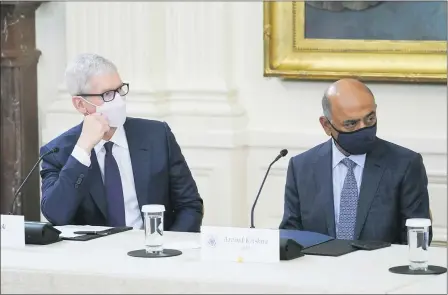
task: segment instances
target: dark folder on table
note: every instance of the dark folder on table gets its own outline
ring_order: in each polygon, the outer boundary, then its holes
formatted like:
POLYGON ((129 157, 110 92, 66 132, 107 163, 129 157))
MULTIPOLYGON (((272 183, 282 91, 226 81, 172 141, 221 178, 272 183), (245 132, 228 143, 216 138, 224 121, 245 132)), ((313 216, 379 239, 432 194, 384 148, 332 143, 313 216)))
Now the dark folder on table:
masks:
POLYGON ((348 240, 337 240, 330 236, 314 232, 306 231, 294 230, 290 230, 280 229, 280 238, 285 239, 291 239, 303 246, 302 253, 306 255, 333 256, 338 256, 346 254, 358 250, 351 246, 352 241, 348 240))
POLYGON ((291 239, 300 244, 303 248, 307 248, 313 246, 314 246, 331 240, 335 238, 329 236, 318 233, 307 231, 294 230, 280 229, 280 238, 289 239, 291 239))
POLYGON ((332 256, 334 257, 343 255, 359 250, 351 245, 353 241, 349 240, 343 240, 333 239, 329 241, 302 250, 302 253, 306 255, 328 256, 332 256))
POLYGON ((115 227, 109 228, 105 230, 99 231, 94 231, 93 230, 91 234, 84 234, 72 237, 61 237, 62 240, 77 241, 87 241, 102 237, 111 235, 131 230, 134 228, 126 226, 124 227, 115 227))

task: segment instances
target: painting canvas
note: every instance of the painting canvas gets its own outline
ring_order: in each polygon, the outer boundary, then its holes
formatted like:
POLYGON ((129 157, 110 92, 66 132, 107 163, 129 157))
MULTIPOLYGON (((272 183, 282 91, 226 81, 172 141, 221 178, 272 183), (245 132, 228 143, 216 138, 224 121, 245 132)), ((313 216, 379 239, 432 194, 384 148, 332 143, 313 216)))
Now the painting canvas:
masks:
POLYGON ((447 20, 447 2, 443 1, 307 1, 303 2, 264 2, 265 76, 276 76, 301 79, 335 79, 349 76, 369 80, 387 80, 433 82, 446 82, 447 20))
POLYGON ((344 2, 324 1, 306 1, 305 10, 305 38, 314 39, 344 39, 367 40, 393 40, 398 41, 403 40, 414 41, 447 41, 447 2, 441 1, 357 1, 344 2))

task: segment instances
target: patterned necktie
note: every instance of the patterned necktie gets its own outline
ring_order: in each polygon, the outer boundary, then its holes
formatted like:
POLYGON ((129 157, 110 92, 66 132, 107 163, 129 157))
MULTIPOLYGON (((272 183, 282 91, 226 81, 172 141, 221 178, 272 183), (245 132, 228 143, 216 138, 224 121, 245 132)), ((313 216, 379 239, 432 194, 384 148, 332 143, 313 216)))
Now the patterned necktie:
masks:
POLYGON ((108 207, 108 225, 114 227, 126 226, 125 218, 124 201, 123 191, 120 173, 117 163, 112 153, 113 142, 108 142, 104 144, 106 152, 105 159, 104 171, 105 175, 105 185, 106 195, 108 207))
POLYGON ((340 209, 338 226, 337 235, 337 239, 353 240, 356 221, 357 208, 358 202, 358 188, 356 180, 354 173, 354 169, 357 164, 348 158, 344 158, 341 162, 348 168, 347 175, 346 175, 341 193, 340 204, 340 209))

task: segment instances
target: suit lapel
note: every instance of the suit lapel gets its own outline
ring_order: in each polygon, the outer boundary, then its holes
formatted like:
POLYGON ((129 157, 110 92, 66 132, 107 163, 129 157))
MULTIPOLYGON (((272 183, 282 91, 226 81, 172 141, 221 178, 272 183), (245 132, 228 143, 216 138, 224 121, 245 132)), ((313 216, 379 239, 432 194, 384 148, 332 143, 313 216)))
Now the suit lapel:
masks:
POLYGON ((149 144, 145 141, 145 137, 141 137, 136 131, 136 126, 132 126, 132 119, 127 119, 126 124, 125 122, 124 127, 126 134, 133 171, 134 181, 137 197, 140 209, 144 205, 148 203, 148 196, 150 181, 150 159, 148 151, 149 151, 149 144))
POLYGON ((327 225, 328 235, 335 237, 336 236, 335 225, 334 204, 333 191, 332 168, 332 159, 331 140, 330 140, 322 146, 318 152, 313 172, 316 189, 316 199, 318 206, 322 206, 327 225))
POLYGON ((359 239, 360 234, 363 228, 369 211, 377 191, 380 182, 384 172, 385 165, 381 158, 383 151, 382 146, 379 138, 378 140, 377 147, 370 153, 366 157, 366 162, 363 171, 362 179, 359 198, 357 209, 357 213, 354 237, 354 239, 359 239))
POLYGON ((95 152, 96 151, 92 150, 91 155, 91 164, 89 176, 91 180, 90 185, 90 192, 96 204, 106 219, 107 219, 107 202, 105 192, 104 184, 102 178, 100 169, 95 152))

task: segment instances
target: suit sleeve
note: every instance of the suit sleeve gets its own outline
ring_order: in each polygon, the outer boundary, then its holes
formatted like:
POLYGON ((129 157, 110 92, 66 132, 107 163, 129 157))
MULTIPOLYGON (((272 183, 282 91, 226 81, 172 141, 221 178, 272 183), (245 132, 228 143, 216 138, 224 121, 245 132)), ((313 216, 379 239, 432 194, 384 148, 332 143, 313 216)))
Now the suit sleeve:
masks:
POLYGON ((281 229, 286 229, 303 230, 303 227, 301 219, 300 206, 300 201, 299 196, 296 185, 296 175, 295 177, 293 158, 290 158, 289 164, 287 172, 287 176, 285 188, 284 203, 284 211, 283 218, 279 227, 281 229))
MULTIPOLYGON (((401 187, 400 196, 400 217, 401 235, 400 239, 403 244, 407 244, 407 229, 405 225, 407 219, 412 218, 430 218, 430 210, 428 190, 427 187, 428 181, 426 172, 421 155, 417 154, 412 160, 405 173, 401 187)), ((430 227, 429 243, 432 239, 432 227, 430 227)))
POLYGON ((203 214, 203 201, 200 196, 195 182, 174 135, 167 124, 165 123, 168 141, 169 165, 170 198, 174 205, 175 220, 169 231, 189 232, 199 232, 202 224, 203 214))
MULTIPOLYGON (((81 202, 87 188, 85 180, 89 171, 89 167, 84 165, 71 155, 68 159, 65 165, 61 165, 53 154, 43 159, 41 172, 42 184, 41 188, 42 192, 41 208, 42 212, 46 219, 54 225, 66 225, 71 223, 81 202)), ((50 149, 44 146, 40 151, 41 156, 50 149)))

